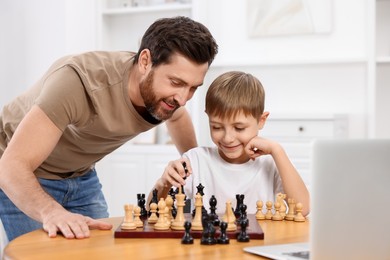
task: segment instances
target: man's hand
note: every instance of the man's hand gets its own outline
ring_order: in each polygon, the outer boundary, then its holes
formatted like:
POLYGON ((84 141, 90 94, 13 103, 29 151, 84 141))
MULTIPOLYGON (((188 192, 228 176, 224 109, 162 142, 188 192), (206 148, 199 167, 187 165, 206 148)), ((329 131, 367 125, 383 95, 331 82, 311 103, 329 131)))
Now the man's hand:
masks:
POLYGON ((43 220, 43 229, 47 232, 49 237, 56 237, 57 233, 61 232, 65 238, 69 238, 70 239, 75 238, 79 239, 86 238, 90 236, 90 229, 108 230, 112 229, 112 225, 108 223, 78 214, 73 213, 66 211, 54 211, 43 220))

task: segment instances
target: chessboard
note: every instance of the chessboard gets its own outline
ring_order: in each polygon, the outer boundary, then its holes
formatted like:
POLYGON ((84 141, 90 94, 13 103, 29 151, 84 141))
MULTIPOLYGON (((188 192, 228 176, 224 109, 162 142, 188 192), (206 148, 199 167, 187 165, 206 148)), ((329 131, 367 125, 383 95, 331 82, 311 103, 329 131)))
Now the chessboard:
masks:
MULTIPOLYGON (((128 230, 122 229, 120 225, 116 230, 114 236, 116 238, 182 238, 185 232, 184 230, 180 231, 172 230, 154 230, 154 224, 149 224, 146 218, 143 221, 144 225, 142 228, 138 228, 133 230, 128 230)), ((250 239, 264 239, 264 233, 258 223, 254 214, 248 214, 247 216, 249 223, 246 232, 249 235, 250 239)), ((226 231, 227 236, 231 239, 236 239, 238 234, 240 233, 240 225, 237 225, 237 231, 226 231)), ((193 238, 202 238, 202 231, 191 230, 191 234, 193 238)), ((191 221, 192 217, 191 213, 185 213, 185 220, 191 221)), ((216 234, 217 238, 220 234, 219 226, 216 226, 216 234)))

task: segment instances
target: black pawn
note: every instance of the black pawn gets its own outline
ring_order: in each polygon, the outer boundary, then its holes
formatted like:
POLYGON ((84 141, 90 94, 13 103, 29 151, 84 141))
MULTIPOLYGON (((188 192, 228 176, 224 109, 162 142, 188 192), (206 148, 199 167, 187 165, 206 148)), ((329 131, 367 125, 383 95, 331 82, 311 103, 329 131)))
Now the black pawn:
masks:
POLYGON ((183 237, 181 241, 182 244, 193 244, 194 242, 193 238, 190 233, 191 226, 192 226, 191 222, 187 221, 184 224, 185 232, 183 237))
POLYGON ((249 242, 250 240, 249 236, 246 231, 247 227, 249 223, 248 219, 246 218, 242 220, 241 221, 240 225, 241 229, 237 237, 237 241, 240 242, 249 242))
POLYGON ((213 245, 217 243, 217 239, 215 237, 215 233, 216 231, 211 219, 210 220, 210 216, 206 213, 206 214, 202 216, 202 220, 203 230, 202 234, 201 241, 200 243, 203 245, 213 245))
POLYGON ((220 235, 218 239, 217 238, 217 243, 220 244, 229 244, 230 242, 229 238, 228 237, 226 232, 227 230, 227 222, 221 222, 220 225, 220 235))

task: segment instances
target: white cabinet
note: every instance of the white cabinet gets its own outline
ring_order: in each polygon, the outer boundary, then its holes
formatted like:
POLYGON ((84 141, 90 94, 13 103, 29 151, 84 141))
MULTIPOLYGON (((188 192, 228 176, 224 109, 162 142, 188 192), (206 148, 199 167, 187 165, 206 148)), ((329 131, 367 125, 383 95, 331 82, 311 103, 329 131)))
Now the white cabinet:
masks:
POLYGON ((108 204, 110 216, 123 216, 123 206, 128 203, 133 204, 137 204, 137 193, 144 193, 147 197, 154 185, 156 181, 162 174, 169 161, 181 158, 174 145, 142 145, 126 144, 106 157, 96 165, 97 172, 103 187, 103 192, 106 198, 108 204))
POLYGON ((370 94, 371 100, 373 120, 372 125, 373 136, 380 138, 390 138, 390 121, 389 117, 390 107, 390 31, 390 0, 377 0, 374 16, 376 18, 374 22, 374 29, 375 37, 372 38, 374 42, 373 46, 375 50, 372 67, 373 70, 370 79, 372 86, 370 94))
POLYGON ((269 118, 264 127, 260 132, 260 136, 274 140, 280 143, 284 148, 290 159, 297 169, 308 188, 310 189, 311 150, 312 142, 317 139, 325 139, 346 138, 348 133, 348 118, 344 115, 316 115, 288 116, 278 115, 269 118))

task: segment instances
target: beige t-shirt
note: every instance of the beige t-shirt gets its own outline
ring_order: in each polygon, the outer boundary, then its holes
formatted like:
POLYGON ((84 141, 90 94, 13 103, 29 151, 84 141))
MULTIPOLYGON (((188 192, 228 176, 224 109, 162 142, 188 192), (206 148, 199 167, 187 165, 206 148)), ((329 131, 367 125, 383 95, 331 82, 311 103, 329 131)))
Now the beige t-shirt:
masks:
POLYGON ((134 53, 126 52, 90 52, 82 54, 64 57, 55 62, 41 79, 30 89, 15 99, 9 104, 4 107, 0 114, 0 157, 16 128, 24 116, 36 103, 63 133, 58 143, 47 159, 35 171, 36 176, 49 179, 57 179, 80 176, 90 170, 100 159, 140 133, 146 131, 155 126, 142 118, 135 110, 128 95, 127 89, 130 69, 132 65, 134 53))

